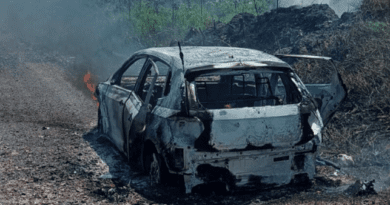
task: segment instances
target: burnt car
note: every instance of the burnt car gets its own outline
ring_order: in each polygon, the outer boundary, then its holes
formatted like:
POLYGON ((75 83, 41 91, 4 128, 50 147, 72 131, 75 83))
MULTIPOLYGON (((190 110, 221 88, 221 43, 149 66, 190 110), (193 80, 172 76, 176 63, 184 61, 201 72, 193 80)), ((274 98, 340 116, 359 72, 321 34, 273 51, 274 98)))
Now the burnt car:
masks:
POLYGON ((326 57, 287 55, 273 56, 257 50, 231 47, 182 47, 151 48, 138 51, 131 57, 105 82, 98 84, 96 92, 100 106, 98 113, 98 130, 104 135, 126 156, 133 165, 148 173, 153 184, 158 184, 172 174, 182 177, 186 193, 190 193, 195 186, 214 182, 223 183, 229 188, 269 185, 274 186, 283 185, 298 179, 312 179, 315 173, 315 163, 317 152, 317 147, 321 145, 321 131, 346 96, 346 89, 336 68, 330 84, 303 84, 291 66, 277 57, 300 57, 327 60, 332 60, 326 57))

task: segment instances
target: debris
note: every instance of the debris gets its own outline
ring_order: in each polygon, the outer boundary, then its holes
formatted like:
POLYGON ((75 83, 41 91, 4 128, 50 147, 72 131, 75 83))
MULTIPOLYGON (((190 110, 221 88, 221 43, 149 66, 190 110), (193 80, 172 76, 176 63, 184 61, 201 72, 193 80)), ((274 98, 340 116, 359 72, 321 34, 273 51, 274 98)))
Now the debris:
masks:
POLYGON ((337 179, 333 177, 317 176, 315 177, 314 177, 316 181, 315 181, 317 185, 325 186, 330 187, 339 187, 341 185, 342 181, 339 179, 337 179))
POLYGON ((42 130, 47 130, 45 129, 49 130, 51 128, 49 127, 42 127, 42 130))
POLYGON ((362 182, 359 180, 356 181, 356 182, 349 187, 343 192, 347 194, 347 195, 358 196, 372 195, 376 195, 377 193, 374 188, 373 182, 374 184, 375 180, 368 181, 362 182))
POLYGON ((338 156, 340 160, 345 161, 349 160, 350 161, 354 162, 352 157, 345 154, 339 154, 338 156))
POLYGON ((114 188, 110 188, 108 191, 109 196, 110 195, 113 195, 116 191, 116 189, 114 188))
POLYGON ((328 160, 323 159, 319 157, 317 157, 316 160, 316 164, 319 165, 324 165, 331 166, 339 170, 340 170, 340 166, 335 163, 328 160))
POLYGON ((337 158, 340 163, 347 166, 353 164, 354 164, 354 160, 353 160, 352 156, 349 156, 345 154, 341 154, 337 155, 337 158))

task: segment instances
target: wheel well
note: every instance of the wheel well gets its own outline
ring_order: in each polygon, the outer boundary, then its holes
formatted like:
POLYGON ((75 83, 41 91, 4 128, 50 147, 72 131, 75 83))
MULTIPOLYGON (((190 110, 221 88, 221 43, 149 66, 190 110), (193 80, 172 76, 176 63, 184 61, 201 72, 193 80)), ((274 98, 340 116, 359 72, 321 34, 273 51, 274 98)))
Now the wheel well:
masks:
POLYGON ((142 157, 143 156, 141 160, 143 161, 143 170, 148 173, 150 169, 149 164, 150 166, 150 163, 151 157, 154 152, 157 153, 157 150, 153 142, 149 140, 148 140, 144 142, 143 153, 142 157))
POLYGON ((154 152, 158 153, 157 152, 156 148, 154 144, 154 143, 149 140, 147 140, 146 142, 145 140, 144 147, 144 151, 143 149, 144 154, 150 154, 154 152))

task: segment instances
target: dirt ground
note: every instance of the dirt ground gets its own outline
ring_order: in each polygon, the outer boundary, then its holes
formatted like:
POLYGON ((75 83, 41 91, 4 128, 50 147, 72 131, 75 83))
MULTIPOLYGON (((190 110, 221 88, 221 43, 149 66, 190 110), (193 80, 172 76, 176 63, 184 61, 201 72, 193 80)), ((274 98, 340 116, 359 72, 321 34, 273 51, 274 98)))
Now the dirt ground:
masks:
MULTIPOLYGON (((36 46, 23 43, 3 33, 1 37, 0 56, 0 204, 148 204, 390 204, 390 196, 388 186, 390 182, 388 169, 381 174, 383 188, 375 195, 357 196, 345 194, 344 190, 357 179, 359 174, 352 175, 342 172, 337 172, 334 168, 318 166, 318 174, 311 187, 292 185, 272 189, 240 190, 230 193, 220 192, 218 188, 204 187, 189 195, 183 194, 177 186, 172 185, 153 187, 148 186, 148 177, 131 169, 124 158, 111 144, 108 140, 100 136, 96 129, 97 107, 85 87, 75 88, 66 71, 73 65, 74 58, 49 51, 39 50, 36 46)), ((83 75, 74 78, 82 81, 83 75)), ((355 169, 355 173, 361 173, 359 169, 355 169)))

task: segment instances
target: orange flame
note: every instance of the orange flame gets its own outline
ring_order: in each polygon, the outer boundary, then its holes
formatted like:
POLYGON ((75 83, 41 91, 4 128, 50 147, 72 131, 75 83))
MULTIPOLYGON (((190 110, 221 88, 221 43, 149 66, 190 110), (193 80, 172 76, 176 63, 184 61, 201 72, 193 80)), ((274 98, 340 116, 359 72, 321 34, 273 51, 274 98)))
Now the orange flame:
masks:
MULTIPOLYGON (((97 99, 94 95, 96 87, 96 85, 92 82, 93 80, 92 81, 92 76, 90 72, 91 71, 87 71, 87 72, 84 76, 83 78, 84 82, 86 85, 88 89, 92 94, 92 96, 91 94, 93 100, 97 101, 97 99)), ((97 106, 99 107, 99 102, 97 102, 97 106)))

